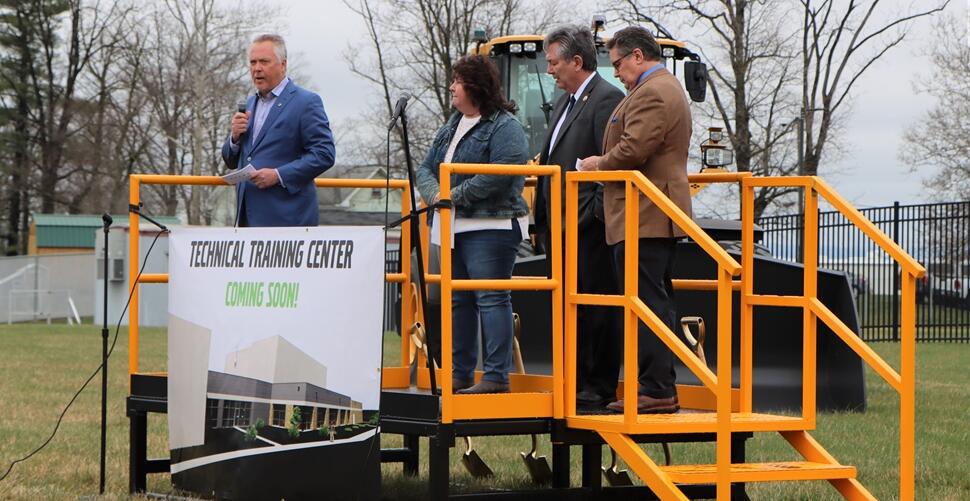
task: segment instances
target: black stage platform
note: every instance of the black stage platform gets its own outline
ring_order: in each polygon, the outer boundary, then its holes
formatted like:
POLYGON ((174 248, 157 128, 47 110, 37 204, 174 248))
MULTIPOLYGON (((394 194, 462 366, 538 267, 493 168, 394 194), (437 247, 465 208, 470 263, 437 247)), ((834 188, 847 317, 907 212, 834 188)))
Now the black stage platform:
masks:
MULTIPOLYGON (((419 437, 429 438, 428 500, 460 499, 517 500, 573 500, 590 499, 605 500, 656 499, 646 487, 612 487, 603 485, 601 468, 603 440, 596 433, 567 428, 563 420, 545 419, 465 420, 447 424, 440 423, 440 397, 429 392, 412 388, 399 390, 383 390, 381 394, 381 432, 403 435, 404 448, 381 449, 381 463, 401 463, 405 475, 418 475, 419 437), (450 494, 449 449, 455 446, 456 436, 527 435, 547 433, 551 437, 553 486, 519 491, 500 490, 478 493, 450 494), (582 481, 579 487, 569 487, 571 446, 580 446, 582 457, 582 481)), ((131 377, 131 394, 127 399, 127 414, 130 424, 129 493, 145 493, 148 474, 169 473, 169 458, 147 458, 147 420, 150 413, 163 414, 167 412, 167 379, 166 375, 136 374, 131 377)), ((684 434, 680 435, 645 435, 632 437, 639 443, 714 442, 715 434, 684 434)), ((741 463, 745 460, 745 442, 752 433, 735 433, 732 438, 732 462, 741 463)), ((715 485, 682 486, 683 492, 693 499, 714 499, 715 485)), ((743 484, 733 484, 732 499, 747 499, 743 484)))
MULTIPOLYGON (((412 388, 397 390, 383 390, 381 396, 381 433, 401 434, 404 438, 404 447, 396 449, 382 449, 381 462, 401 462, 405 475, 418 475, 419 437, 427 437, 429 441, 429 486, 428 499, 438 500, 451 499, 602 499, 606 500, 657 499, 646 487, 612 487, 603 485, 601 468, 603 440, 596 432, 567 428, 564 420, 546 419, 509 419, 456 421, 450 424, 440 424, 440 397, 427 391, 412 388), (455 446, 455 437, 549 434, 552 442, 553 486, 521 491, 496 491, 467 494, 450 494, 449 489, 449 449, 455 446), (570 446, 579 446, 581 450, 581 487, 570 487, 570 446)), ((633 439, 640 443, 715 442, 715 434, 633 435, 633 439)), ((735 433, 732 437, 732 463, 745 463, 745 443, 752 433, 735 433)), ((681 486, 682 491, 692 499, 715 499, 716 487, 712 485, 681 486)), ((744 484, 733 484, 732 499, 747 499, 744 484)))

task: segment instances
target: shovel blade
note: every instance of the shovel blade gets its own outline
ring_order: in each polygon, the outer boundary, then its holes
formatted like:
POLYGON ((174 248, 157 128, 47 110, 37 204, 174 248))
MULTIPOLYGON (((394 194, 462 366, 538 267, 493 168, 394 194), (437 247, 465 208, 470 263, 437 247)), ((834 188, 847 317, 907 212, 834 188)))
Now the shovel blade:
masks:
POLYGON ((605 477, 610 486, 630 486, 634 484, 627 470, 618 470, 615 466, 612 468, 602 467, 602 470, 605 477))
POLYGON ((493 471, 491 469, 478 454, 475 450, 468 450, 462 456, 461 461, 466 470, 474 477, 481 478, 490 477, 494 475, 493 471))
POLYGON ((519 452, 526 466, 528 472, 534 483, 543 485, 552 483, 552 471, 546 456, 538 456, 533 453, 519 452))

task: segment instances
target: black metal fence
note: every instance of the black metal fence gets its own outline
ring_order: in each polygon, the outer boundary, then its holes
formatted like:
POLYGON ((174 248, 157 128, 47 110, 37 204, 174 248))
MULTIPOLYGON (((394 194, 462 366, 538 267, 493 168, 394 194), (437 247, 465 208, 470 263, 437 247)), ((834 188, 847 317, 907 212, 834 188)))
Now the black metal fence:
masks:
MULTIPOLYGON (((917 280, 917 338, 921 341, 947 341, 970 342, 970 201, 963 202, 890 206, 863 209, 859 211, 928 269, 927 277, 917 280)), ((900 267, 838 211, 819 211, 819 266, 846 272, 856 300, 863 339, 870 341, 893 341, 899 338, 900 267)), ((804 221, 800 214, 762 217, 757 223, 765 230, 762 244, 777 258, 801 263, 800 247, 804 221)))

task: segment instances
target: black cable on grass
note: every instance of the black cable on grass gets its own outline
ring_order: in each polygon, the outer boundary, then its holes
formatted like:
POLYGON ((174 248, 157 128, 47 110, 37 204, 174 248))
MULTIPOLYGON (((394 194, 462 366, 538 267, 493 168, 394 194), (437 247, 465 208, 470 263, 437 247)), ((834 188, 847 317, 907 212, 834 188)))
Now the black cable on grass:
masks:
MULTIPOLYGON (((145 259, 134 281, 127 300, 116 325, 116 329, 112 343, 105 361, 98 365, 94 372, 89 376, 73 396, 60 414, 51 433, 43 443, 24 457, 14 460, 0 478, 0 482, 7 478, 16 464, 26 461, 36 454, 43 450, 54 438, 64 417, 75 401, 88 385, 101 371, 111 356, 115 347, 118 337, 122 320, 129 306, 134 293, 138 285, 138 281, 144 270, 152 250, 160 235, 169 231, 165 230, 156 234, 147 251, 145 259)), ((107 281, 107 276, 103 278, 107 281)))

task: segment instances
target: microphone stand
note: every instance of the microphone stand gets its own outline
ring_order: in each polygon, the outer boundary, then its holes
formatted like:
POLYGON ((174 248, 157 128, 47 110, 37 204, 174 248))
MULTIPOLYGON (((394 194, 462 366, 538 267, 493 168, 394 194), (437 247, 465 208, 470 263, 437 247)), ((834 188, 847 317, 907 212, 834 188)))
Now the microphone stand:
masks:
MULTIPOLYGON (((409 182, 410 214, 406 217, 409 221, 412 235, 416 242, 417 280, 418 298, 423 318, 427 321, 427 310, 425 272, 421 239, 419 213, 414 188, 416 184, 412 158, 410 152, 406 109, 402 109, 400 116, 402 131, 402 136, 409 182)), ((431 333, 426 331, 426 342, 428 349, 427 365, 429 373, 430 385, 432 394, 437 393, 436 375, 434 369, 434 356, 440 348, 436 346, 437 340, 431 333)))
POLYGON ((113 221, 110 215, 106 213, 102 215, 104 236, 103 251, 103 318, 101 334, 102 339, 101 394, 101 414, 100 449, 99 495, 103 495, 105 491, 106 469, 106 443, 107 385, 108 361, 108 339, 109 335, 108 322, 108 315, 109 245, 109 231, 113 221))

